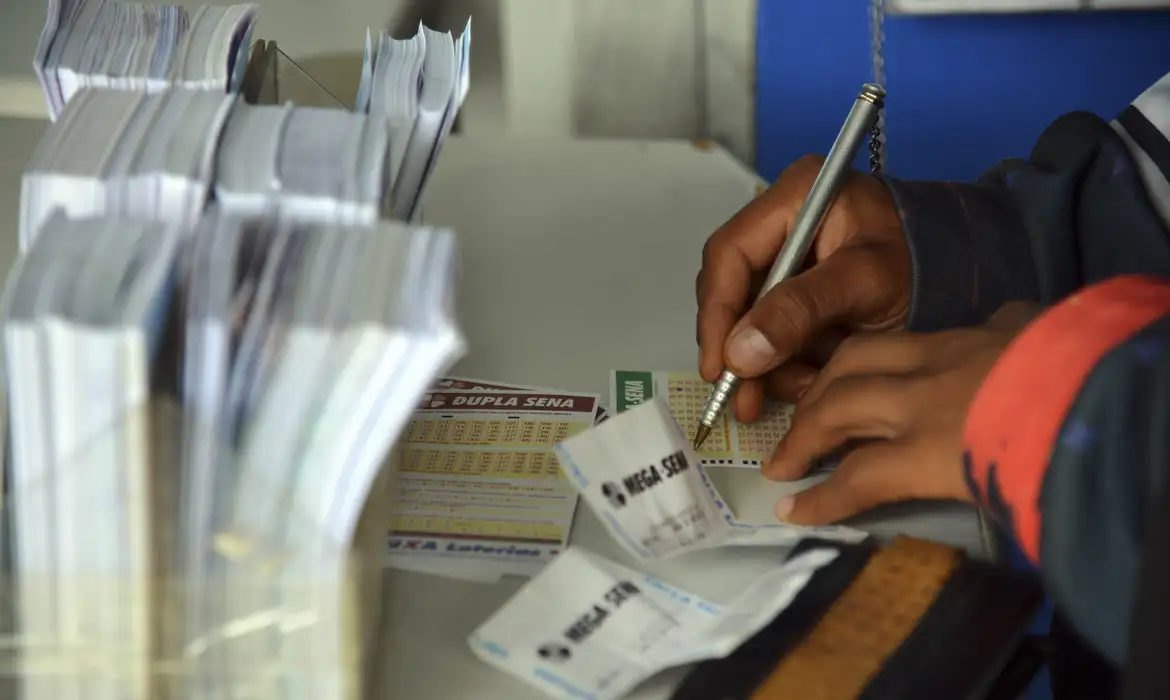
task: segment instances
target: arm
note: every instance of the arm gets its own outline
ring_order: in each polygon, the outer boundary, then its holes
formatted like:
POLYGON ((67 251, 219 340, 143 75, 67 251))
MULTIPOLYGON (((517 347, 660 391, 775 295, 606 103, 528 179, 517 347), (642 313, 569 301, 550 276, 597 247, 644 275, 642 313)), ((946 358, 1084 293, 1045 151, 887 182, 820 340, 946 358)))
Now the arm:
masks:
POLYGON ((1011 160, 1001 163, 974 184, 886 181, 896 202, 911 251, 913 271, 913 298, 908 325, 910 330, 930 331, 981 323, 1006 301, 1029 301, 1050 305, 1084 286, 1121 274, 1141 273, 1170 277, 1170 183, 1170 74, 1141 96, 1112 123, 1085 112, 1070 113, 1053 123, 1039 139, 1028 161, 1011 160))
POLYGON ((1130 613, 1135 593, 1147 518, 1170 470, 1170 281, 1144 276, 1123 276, 1086 288, 1045 312, 1016 338, 989 374, 970 407, 964 437, 964 464, 973 493, 1017 540, 1023 552, 1038 566, 1054 601, 1083 637, 1119 666, 1125 659, 1130 613))

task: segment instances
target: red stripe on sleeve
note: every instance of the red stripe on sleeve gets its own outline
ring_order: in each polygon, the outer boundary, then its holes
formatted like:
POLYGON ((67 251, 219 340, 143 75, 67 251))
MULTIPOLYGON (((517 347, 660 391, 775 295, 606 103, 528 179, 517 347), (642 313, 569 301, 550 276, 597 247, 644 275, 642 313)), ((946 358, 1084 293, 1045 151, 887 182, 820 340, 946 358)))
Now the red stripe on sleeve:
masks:
POLYGON ((1033 321, 1009 346, 988 375, 969 408, 963 441, 970 456, 971 476, 981 501, 987 503, 992 469, 999 494, 1011 515, 1017 542, 1033 563, 1038 563, 1041 522, 1039 499, 1043 478, 1062 425, 1083 384, 1098 362, 1112 349, 1170 311, 1170 285, 1159 279, 1142 276, 1116 277, 1083 290, 1050 309, 1033 321))

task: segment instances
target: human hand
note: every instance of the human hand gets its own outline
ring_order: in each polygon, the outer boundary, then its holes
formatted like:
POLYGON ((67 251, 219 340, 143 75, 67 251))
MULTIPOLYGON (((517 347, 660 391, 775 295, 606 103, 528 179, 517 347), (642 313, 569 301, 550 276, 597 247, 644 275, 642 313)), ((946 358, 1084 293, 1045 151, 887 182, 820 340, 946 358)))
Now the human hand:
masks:
POLYGON ((930 334, 895 333, 857 335, 845 341, 795 408, 792 428, 765 467, 765 475, 774 480, 793 480, 804 476, 813 460, 855 441, 866 441, 846 454, 835 471, 822 483, 776 504, 777 518, 804 526, 837 522, 883 503, 915 499, 971 500, 961 466, 962 434, 969 406, 981 384, 1008 344, 1039 311, 1034 305, 1015 303, 1003 306, 984 326, 930 334))
POLYGON ((911 300, 910 258, 895 205, 886 187, 873 177, 852 171, 846 178, 811 248, 807 270, 778 285, 752 306, 762 284, 787 235, 825 159, 809 155, 790 166, 768 190, 745 207, 710 237, 703 250, 703 265, 695 284, 698 303, 697 335, 700 348, 700 373, 712 383, 726 366, 743 379, 736 393, 735 409, 738 419, 749 422, 759 416, 766 390, 776 397, 793 402, 814 381, 826 350, 840 335, 859 330, 873 331, 896 328, 904 322, 911 300))

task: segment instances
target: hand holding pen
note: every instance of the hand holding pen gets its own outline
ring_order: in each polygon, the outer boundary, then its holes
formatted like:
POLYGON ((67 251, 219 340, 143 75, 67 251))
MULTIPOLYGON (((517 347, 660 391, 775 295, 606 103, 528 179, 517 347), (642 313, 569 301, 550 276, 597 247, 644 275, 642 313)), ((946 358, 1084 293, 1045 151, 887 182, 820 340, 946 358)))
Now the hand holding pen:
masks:
POLYGON ((712 235, 704 250, 703 266, 698 279, 700 370, 707 381, 718 382, 719 392, 706 414, 710 425, 720 420, 723 409, 733 402, 738 418, 749 421, 758 416, 766 389, 782 400, 794 401, 817 375, 816 351, 829 338, 841 332, 889 328, 904 323, 910 304, 910 260, 899 217, 887 188, 881 181, 848 168, 872 123, 881 89, 865 86, 827 160, 804 158, 785 171, 773 186, 712 235), (812 265, 798 275, 807 253, 812 265))

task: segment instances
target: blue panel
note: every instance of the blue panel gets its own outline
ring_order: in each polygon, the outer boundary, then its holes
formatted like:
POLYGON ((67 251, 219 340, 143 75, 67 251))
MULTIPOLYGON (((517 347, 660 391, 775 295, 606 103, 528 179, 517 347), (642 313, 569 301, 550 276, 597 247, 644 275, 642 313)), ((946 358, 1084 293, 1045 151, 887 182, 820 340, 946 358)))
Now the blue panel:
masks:
MULTIPOLYGON (((890 98, 888 102, 889 166, 892 173, 906 178, 971 179, 1001 157, 1026 157, 1037 136, 1057 115, 1076 109, 1090 109, 1110 118, 1163 73, 1170 72, 1170 13, 1131 13, 1001 16, 888 17, 886 24, 886 65, 890 98)), ((759 0, 757 141, 759 169, 769 180, 800 154, 827 151, 849 107, 852 94, 870 75, 867 0, 759 0)))

